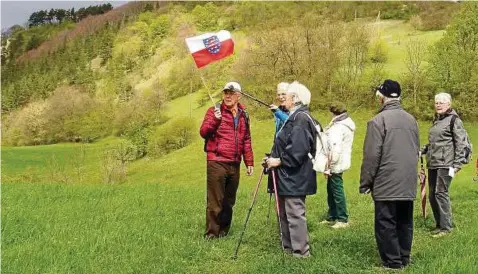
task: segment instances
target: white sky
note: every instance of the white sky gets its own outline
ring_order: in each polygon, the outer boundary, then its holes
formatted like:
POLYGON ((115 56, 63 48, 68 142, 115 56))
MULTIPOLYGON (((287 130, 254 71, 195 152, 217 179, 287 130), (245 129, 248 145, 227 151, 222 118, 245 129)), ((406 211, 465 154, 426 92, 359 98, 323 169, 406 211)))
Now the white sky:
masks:
POLYGON ((86 7, 94 5, 100 5, 110 2, 113 6, 115 8, 124 4, 129 1, 9 1, 1 0, 0 6, 1 12, 1 28, 2 30, 10 27, 16 24, 23 26, 28 20, 29 16, 34 12, 41 10, 48 10, 52 8, 56 8, 67 9, 75 8, 77 10, 82 7, 86 7))

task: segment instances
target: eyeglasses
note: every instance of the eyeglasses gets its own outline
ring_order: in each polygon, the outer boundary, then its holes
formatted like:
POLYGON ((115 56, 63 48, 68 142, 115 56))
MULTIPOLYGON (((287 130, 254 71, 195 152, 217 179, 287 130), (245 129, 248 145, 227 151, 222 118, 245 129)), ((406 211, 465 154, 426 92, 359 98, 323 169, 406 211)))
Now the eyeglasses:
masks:
POLYGON ((435 105, 444 105, 448 104, 448 102, 435 102, 435 105))

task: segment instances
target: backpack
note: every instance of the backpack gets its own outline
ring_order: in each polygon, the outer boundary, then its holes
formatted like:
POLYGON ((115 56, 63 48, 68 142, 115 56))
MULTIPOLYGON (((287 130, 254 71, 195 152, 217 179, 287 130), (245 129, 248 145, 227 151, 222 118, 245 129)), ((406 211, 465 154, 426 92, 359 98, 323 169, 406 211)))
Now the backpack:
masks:
POLYGON ((322 127, 321 127, 320 123, 315 123, 314 119, 304 112, 300 112, 305 114, 313 123, 316 130, 317 135, 316 140, 316 152, 314 157, 311 153, 308 153, 309 158, 312 160, 314 170, 322 173, 330 168, 329 163, 329 152, 327 146, 326 137, 322 127))
MULTIPOLYGON (((466 140, 466 145, 464 149, 465 155, 465 159, 463 163, 463 164, 467 164, 471 162, 472 158, 472 145, 471 143, 467 132, 465 128, 466 140)), ((456 115, 452 115, 450 122, 450 130, 452 134, 453 144, 455 147, 455 141, 453 132, 455 121, 458 116, 456 115)))

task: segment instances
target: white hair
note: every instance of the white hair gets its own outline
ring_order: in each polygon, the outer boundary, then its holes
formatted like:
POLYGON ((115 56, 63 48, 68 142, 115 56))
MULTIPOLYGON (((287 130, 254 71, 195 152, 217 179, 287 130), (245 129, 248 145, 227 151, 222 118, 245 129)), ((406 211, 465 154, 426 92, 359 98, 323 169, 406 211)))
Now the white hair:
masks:
POLYGON ((394 101, 400 101, 401 99, 401 97, 395 98, 390 98, 385 96, 381 93, 378 90, 376 93, 376 97, 377 96, 383 99, 383 104, 394 101))
POLYGON ((451 106, 452 100, 451 95, 448 93, 440 93, 435 95, 435 102, 445 103, 449 103, 451 106))
POLYGON ((302 84, 301 84, 297 81, 295 81, 289 85, 286 93, 294 95, 294 103, 299 103, 306 106, 309 105, 311 98, 311 94, 308 88, 302 84))
POLYGON ((278 84, 277 87, 277 93, 286 92, 287 92, 288 86, 289 88, 289 83, 283 82, 282 82, 278 84))

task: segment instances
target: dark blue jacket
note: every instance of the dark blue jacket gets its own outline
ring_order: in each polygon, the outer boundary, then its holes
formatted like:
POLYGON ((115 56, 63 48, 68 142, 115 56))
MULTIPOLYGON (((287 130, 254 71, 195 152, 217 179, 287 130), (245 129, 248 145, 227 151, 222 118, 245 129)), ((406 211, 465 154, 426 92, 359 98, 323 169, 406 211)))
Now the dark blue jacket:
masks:
MULTIPOLYGON (((317 135, 314 124, 308 116, 310 114, 306 106, 302 106, 291 114, 280 131, 275 138, 273 147, 271 157, 276 158, 280 158, 282 164, 278 167, 273 169, 276 175, 278 187, 278 194, 284 196, 302 196, 315 194, 317 187, 316 173, 313 169, 313 164, 307 153, 315 154, 315 142, 317 135)), ((270 173, 269 177, 271 181, 272 176, 270 173)))

